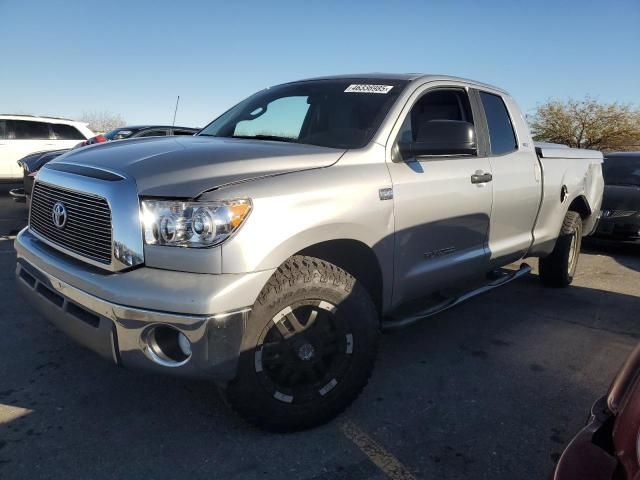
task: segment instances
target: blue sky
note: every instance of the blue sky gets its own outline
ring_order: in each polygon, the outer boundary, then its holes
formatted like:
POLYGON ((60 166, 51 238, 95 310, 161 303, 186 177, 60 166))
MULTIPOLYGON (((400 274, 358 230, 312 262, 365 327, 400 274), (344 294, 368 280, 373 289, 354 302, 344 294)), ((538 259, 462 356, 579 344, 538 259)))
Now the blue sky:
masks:
POLYGON ((291 80, 327 74, 380 71, 444 73, 481 80, 508 89, 527 112, 547 99, 583 98, 587 93, 601 100, 640 103, 640 0, 583 1, 395 1, 381 2, 313 1, 117 1, 105 2, 0 0, 0 27, 3 43, 0 71, 0 113, 26 113, 77 118, 85 111, 109 111, 120 114, 130 123, 170 123, 177 94, 182 98, 176 124, 202 126, 240 99, 264 87, 291 80))

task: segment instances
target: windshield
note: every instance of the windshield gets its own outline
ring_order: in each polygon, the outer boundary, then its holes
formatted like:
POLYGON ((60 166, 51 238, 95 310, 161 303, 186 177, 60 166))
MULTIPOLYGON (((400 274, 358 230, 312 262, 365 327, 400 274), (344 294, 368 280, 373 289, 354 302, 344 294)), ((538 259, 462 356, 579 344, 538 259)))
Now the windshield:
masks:
POLYGON ((395 80, 379 80, 345 79, 310 81, 283 85, 263 90, 240 103, 205 127, 199 134, 218 137, 243 138, 289 142, 347 149, 364 147, 371 139, 407 82, 395 80))
POLYGON ((609 158, 605 158, 603 166, 603 173, 606 185, 633 185, 640 186, 640 157, 611 157, 609 158))

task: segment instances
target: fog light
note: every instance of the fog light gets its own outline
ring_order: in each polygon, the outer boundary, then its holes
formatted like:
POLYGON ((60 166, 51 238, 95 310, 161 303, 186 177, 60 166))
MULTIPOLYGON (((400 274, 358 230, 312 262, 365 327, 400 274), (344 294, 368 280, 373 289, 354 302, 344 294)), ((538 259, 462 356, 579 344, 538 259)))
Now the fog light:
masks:
POLYGON ((148 330, 143 337, 143 339, 147 345, 146 351, 148 355, 154 362, 167 367, 176 367, 186 364, 190 359, 192 352, 191 345, 187 337, 180 331, 172 327, 164 325, 157 325, 148 330))

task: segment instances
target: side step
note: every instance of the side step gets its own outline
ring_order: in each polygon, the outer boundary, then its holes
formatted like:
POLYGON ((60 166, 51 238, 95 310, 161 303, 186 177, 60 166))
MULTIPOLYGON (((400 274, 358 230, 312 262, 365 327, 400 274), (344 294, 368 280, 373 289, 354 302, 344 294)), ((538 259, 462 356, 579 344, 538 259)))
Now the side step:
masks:
POLYGON ((450 298, 423 311, 398 319, 384 319, 381 325, 383 330, 388 330, 406 327, 427 318, 449 309, 469 299, 498 287, 508 283, 527 274, 531 271, 531 267, 527 264, 523 262, 517 270, 499 277, 487 284, 456 297, 450 298))

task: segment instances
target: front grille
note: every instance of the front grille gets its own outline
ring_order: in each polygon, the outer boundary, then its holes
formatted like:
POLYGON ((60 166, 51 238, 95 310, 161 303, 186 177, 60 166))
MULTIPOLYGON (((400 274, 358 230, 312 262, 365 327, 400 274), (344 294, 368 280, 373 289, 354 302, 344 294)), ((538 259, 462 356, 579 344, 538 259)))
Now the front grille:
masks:
POLYGON ((111 248, 112 244, 111 213, 109 205, 104 198, 97 196, 61 188, 40 182, 36 182, 33 190, 30 214, 30 228, 50 242, 74 253, 101 263, 111 264, 111 248), (66 222, 62 228, 58 228, 54 223, 54 207, 58 202, 62 203, 66 212, 66 222))
POLYGON ((607 218, 620 218, 635 215, 636 211, 612 210, 605 210, 604 213, 604 217, 607 218))

